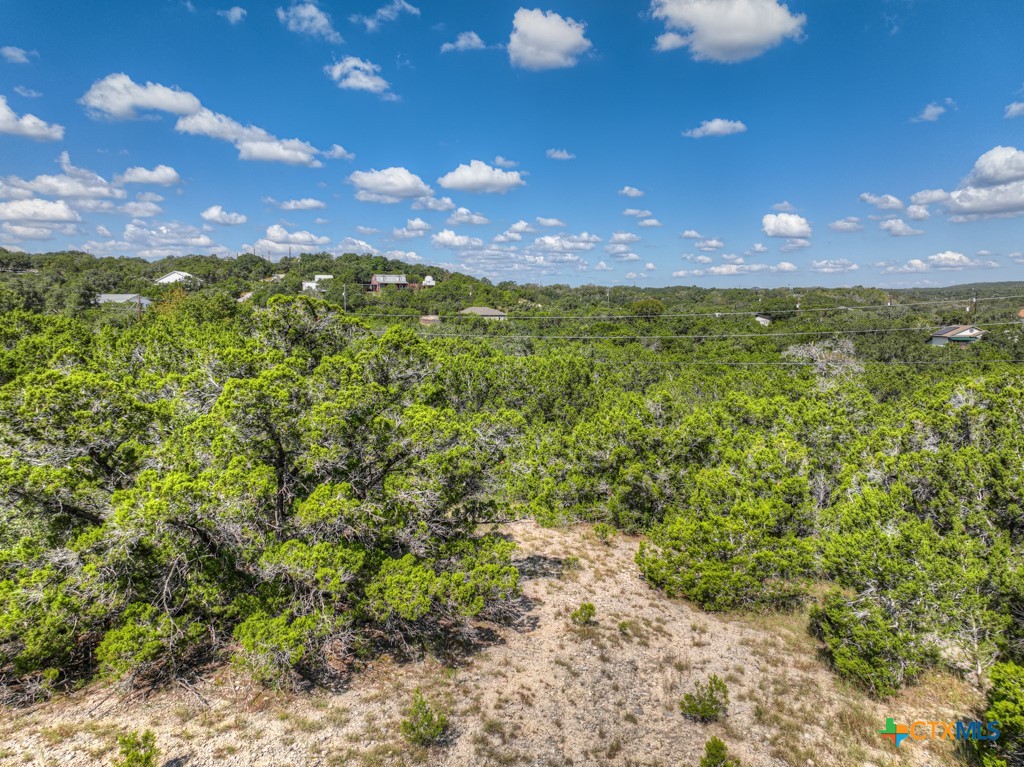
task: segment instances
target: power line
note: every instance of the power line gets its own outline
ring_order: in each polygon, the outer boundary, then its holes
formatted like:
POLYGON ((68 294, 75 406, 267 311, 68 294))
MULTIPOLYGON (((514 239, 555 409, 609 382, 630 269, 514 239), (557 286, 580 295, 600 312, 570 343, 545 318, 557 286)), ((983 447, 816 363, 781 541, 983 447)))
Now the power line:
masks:
MULTIPOLYGON (((771 315, 786 314, 820 313, 852 311, 866 311, 884 309, 895 309, 990 301, 1018 300, 1024 302, 1024 295, 981 298, 970 297, 935 301, 880 305, 827 307, 798 309, 731 310, 727 311, 680 313, 652 315, 506 315, 506 321, 579 320, 606 320, 688 318, 697 317, 718 318, 732 316, 751 316, 762 313, 771 315)), ((421 314, 374 314, 369 313, 356 315, 365 318, 400 319, 419 319, 421 314)), ((456 314, 435 315, 442 319, 475 319, 475 315, 456 314)))

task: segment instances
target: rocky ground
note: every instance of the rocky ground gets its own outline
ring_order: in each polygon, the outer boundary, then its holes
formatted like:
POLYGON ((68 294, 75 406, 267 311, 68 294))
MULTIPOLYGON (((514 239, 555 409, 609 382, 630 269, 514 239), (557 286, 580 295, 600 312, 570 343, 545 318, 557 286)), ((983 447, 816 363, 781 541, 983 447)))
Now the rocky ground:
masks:
POLYGON ((344 692, 291 695, 257 689, 225 667, 191 688, 179 687, 140 698, 97 686, 47 704, 7 712, 0 726, 0 765, 110 765, 116 757, 116 735, 129 730, 154 730, 164 767, 227 765, 286 767, 402 765, 597 765, 683 767, 698 764, 708 737, 719 736, 746 766, 958 765, 949 743, 905 743, 898 751, 876 734, 888 716, 899 721, 958 718, 978 706, 978 693, 952 676, 933 676, 893 701, 878 703, 836 680, 820 658, 817 643, 805 633, 806 615, 743 617, 710 615, 650 589, 639 577, 633 559, 638 541, 621 535, 603 545, 586 526, 551 531, 523 521, 504 528, 519 544, 525 611, 517 626, 497 629, 484 647, 449 666, 432 659, 413 663, 381 658, 355 676, 344 692), (407 745, 399 726, 416 687, 450 714, 449 741, 428 750, 407 745), (730 700, 727 717, 717 724, 696 724, 680 716, 679 699, 713 673, 727 681, 730 700), (575 627, 568 615, 584 601, 596 605, 595 623, 575 627))

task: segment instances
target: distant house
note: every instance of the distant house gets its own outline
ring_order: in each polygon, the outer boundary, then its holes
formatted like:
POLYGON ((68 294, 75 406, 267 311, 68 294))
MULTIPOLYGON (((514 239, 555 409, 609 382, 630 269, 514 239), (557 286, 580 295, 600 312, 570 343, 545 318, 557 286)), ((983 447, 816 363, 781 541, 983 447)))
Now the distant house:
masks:
POLYGON ((433 277, 429 275, 426 275, 423 280, 422 285, 424 288, 429 287, 433 287, 437 285, 433 277))
POLYGON ((930 345, 943 346, 951 343, 960 346, 967 346, 981 339, 986 332, 972 325, 958 325, 956 326, 947 326, 940 328, 931 335, 928 342, 930 345))
POLYGON ((441 318, 437 315, 422 315, 419 321, 421 326, 427 327, 432 326, 441 325, 441 318))
POLYGON ((489 307, 470 307, 458 312, 462 315, 474 315, 485 319, 492 320, 504 321, 507 317, 506 313, 500 311, 489 307))
POLYGON ((314 276, 314 282, 319 282, 323 280, 329 280, 334 278, 334 275, 328 274, 318 274, 314 276))
POLYGON ((182 271, 173 271, 160 277, 154 281, 158 284, 171 284, 187 280, 192 280, 197 279, 189 273, 182 271))
POLYGON ((100 293, 97 300, 99 304, 114 304, 129 305, 136 308, 140 303, 143 308, 147 308, 153 303, 149 298, 142 297, 138 294, 124 294, 100 293))
POLYGON ((333 279, 333 275, 327 275, 319 274, 314 276, 313 281, 302 281, 302 291, 308 291, 318 292, 321 288, 319 284, 320 282, 333 279))
POLYGON ((383 286, 389 285, 394 286, 399 289, 405 289, 410 286, 404 274, 376 274, 371 276, 370 289, 374 292, 379 292, 383 286))
POLYGON ((772 321, 771 317, 769 315, 762 313, 756 313, 754 316, 755 321, 761 325, 766 327, 771 325, 772 321))

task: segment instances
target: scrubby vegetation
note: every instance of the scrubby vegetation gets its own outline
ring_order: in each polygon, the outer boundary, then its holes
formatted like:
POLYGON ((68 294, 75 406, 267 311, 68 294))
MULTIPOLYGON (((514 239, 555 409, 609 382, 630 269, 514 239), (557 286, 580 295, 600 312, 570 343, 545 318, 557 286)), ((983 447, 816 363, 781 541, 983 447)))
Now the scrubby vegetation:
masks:
POLYGON ((711 722, 718 721, 727 714, 729 701, 728 689, 726 683, 716 675, 712 674, 703 685, 699 682, 695 683, 693 693, 686 693, 680 703, 680 710, 686 718, 699 722, 711 722))
POLYGON ((882 293, 873 289, 748 291, 496 285, 433 268, 405 267, 381 259, 308 255, 271 265, 259 259, 175 259, 159 264, 62 254, 34 257, 3 253, 0 300, 0 678, 8 701, 28 700, 99 677, 153 685, 199 672, 207 662, 230 660, 268 686, 330 685, 382 649, 410 654, 455 646, 487 622, 514 615, 519 584, 510 544, 487 523, 529 515, 547 526, 588 521, 602 541, 618 530, 644 535, 635 563, 650 585, 712 611, 809 611, 808 625, 835 671, 880 698, 892 695, 930 669, 944 667, 991 691, 991 708, 1004 721, 1001 758, 1011 764, 1024 731, 1014 708, 1024 652, 1024 407, 1024 334, 1015 318, 1021 286, 978 287, 979 301, 964 315, 963 290, 882 293), (929 347, 928 332, 940 323, 971 321, 989 330, 985 340, 967 349, 929 347), (431 290, 366 293, 356 288, 374 272, 399 270, 437 278, 431 290), (145 314, 92 304, 96 291, 141 291, 156 302, 145 314), (203 282, 159 288, 148 280, 172 268, 189 270, 203 282), (510 311, 508 323, 454 314, 472 302, 510 311), (321 296, 297 295, 299 281, 316 273, 336 274, 321 296), (442 314, 442 325, 421 329, 417 317, 442 314), (770 329, 752 322, 755 309, 774 318, 770 329))

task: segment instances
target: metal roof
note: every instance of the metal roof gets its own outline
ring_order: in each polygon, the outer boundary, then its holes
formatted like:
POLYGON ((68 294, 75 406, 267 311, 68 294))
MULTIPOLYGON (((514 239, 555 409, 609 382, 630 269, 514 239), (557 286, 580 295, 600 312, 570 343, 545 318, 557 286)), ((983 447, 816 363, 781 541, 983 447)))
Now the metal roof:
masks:
POLYGON ((986 332, 972 325, 958 325, 956 326, 944 326, 932 334, 932 337, 943 337, 950 338, 963 335, 973 337, 982 335, 986 332))
POLYGON ((460 311, 459 314, 471 314, 484 317, 504 317, 508 316, 504 312, 488 307, 469 307, 460 311))

